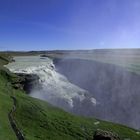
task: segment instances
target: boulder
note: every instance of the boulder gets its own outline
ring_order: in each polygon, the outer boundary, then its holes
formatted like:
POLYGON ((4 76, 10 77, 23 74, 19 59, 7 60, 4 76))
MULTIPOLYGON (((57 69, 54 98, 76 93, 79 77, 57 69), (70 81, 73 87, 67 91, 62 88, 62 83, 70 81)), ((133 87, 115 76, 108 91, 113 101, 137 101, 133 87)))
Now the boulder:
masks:
POLYGON ((93 140, 120 140, 119 136, 117 136, 119 135, 110 131, 106 131, 99 129, 98 128, 96 132, 95 132, 93 140))

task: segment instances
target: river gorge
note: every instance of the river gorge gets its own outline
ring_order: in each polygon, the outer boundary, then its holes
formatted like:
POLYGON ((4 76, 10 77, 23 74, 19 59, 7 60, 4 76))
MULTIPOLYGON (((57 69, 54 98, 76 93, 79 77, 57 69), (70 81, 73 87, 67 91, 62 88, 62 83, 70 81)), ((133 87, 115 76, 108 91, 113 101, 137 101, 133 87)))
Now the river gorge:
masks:
POLYGON ((44 100, 55 106, 59 107, 69 112, 79 115, 94 117, 105 120, 122 124, 138 129, 140 129, 140 123, 139 119, 140 113, 140 85, 139 87, 140 80, 140 76, 128 71, 121 67, 110 64, 103 63, 95 61, 78 59, 51 59, 46 57, 42 58, 39 56, 22 56, 18 57, 14 57, 15 62, 9 63, 6 67, 10 69, 13 73, 34 74, 39 77, 39 81, 40 86, 34 84, 30 90, 29 96, 30 96, 44 100))

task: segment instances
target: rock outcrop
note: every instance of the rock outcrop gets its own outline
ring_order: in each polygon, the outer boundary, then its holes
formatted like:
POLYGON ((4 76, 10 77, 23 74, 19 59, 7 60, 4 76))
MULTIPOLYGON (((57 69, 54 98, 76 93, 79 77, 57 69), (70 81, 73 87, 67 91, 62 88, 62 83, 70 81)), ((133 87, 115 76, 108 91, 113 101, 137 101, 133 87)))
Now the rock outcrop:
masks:
POLYGON ((119 136, 118 135, 118 134, 108 131, 103 131, 105 130, 98 129, 95 133, 93 140, 120 140, 119 136))
POLYGON ((38 76, 34 74, 30 74, 18 73, 17 75, 21 77, 23 80, 19 83, 15 84, 15 86, 18 85, 22 85, 24 90, 28 93, 30 93, 32 89, 36 87, 36 88, 40 88, 41 86, 39 82, 39 77, 38 76))
POLYGON ((20 73, 15 74, 19 77, 19 80, 15 82, 12 83, 12 84, 15 89, 19 89, 24 90, 28 93, 30 93, 33 87, 34 89, 34 87, 39 88, 41 86, 39 82, 39 77, 37 75, 33 74, 28 74, 20 73))

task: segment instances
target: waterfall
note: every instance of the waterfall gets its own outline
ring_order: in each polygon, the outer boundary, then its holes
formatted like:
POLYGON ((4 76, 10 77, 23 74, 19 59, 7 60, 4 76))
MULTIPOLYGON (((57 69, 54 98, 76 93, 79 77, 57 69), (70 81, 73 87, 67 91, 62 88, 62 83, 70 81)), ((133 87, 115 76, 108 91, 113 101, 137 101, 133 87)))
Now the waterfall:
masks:
POLYGON ((54 105, 62 108, 66 110, 74 112, 74 109, 76 113, 76 110, 80 108, 78 107, 82 108, 82 105, 85 101, 90 102, 90 105, 96 106, 96 100, 94 97, 88 96, 90 95, 87 90, 85 90, 75 85, 68 81, 68 79, 63 75, 57 72, 57 70, 54 65, 52 60, 48 58, 41 59, 40 56, 25 56, 23 57, 15 57, 15 62, 13 62, 7 65, 6 67, 10 69, 9 70, 15 73, 35 74, 39 76, 39 81, 41 85, 41 88, 39 89, 33 88, 31 91, 30 96, 44 100, 54 105))

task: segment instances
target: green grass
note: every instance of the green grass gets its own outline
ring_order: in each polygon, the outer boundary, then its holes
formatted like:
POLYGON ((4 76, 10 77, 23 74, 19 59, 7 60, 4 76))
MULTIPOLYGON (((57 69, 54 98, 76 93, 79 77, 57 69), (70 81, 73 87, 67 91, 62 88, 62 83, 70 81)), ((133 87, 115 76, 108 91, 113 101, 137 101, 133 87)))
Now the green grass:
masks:
MULTIPOLYGON (((89 118, 77 116, 73 115, 51 105, 46 102, 36 99, 30 97, 23 92, 25 91, 17 90, 13 88, 11 83, 17 82, 20 78, 11 73, 3 67, 3 63, 1 63, 0 74, 0 140, 16 140, 16 137, 10 125, 8 118, 8 114, 13 106, 13 102, 10 96, 13 95, 16 97, 17 101, 17 109, 15 114, 14 115, 17 124, 20 129, 23 133, 25 137, 26 140, 83 140, 87 139, 88 140, 92 140, 95 132, 98 128, 115 132, 116 133, 120 136, 122 140, 125 138, 129 138, 132 140, 140 140, 140 135, 136 134, 136 130, 127 127, 112 123, 108 122, 100 121, 100 125, 95 125, 94 123, 100 120, 97 120, 93 118, 89 118)), ((4 61, 2 60, 0 59, 0 61, 4 61)))
POLYGON ((7 81, 8 82, 4 76, 0 74, 0 140, 16 140, 15 134, 14 133, 10 125, 8 118, 8 114, 10 111, 13 105, 13 103, 11 99, 10 98, 10 89, 7 85, 7 81))
POLYGON ((5 55, 1 55, 0 58, 0 140, 15 140, 16 138, 16 137, 10 125, 8 117, 8 114, 12 108, 13 104, 13 102, 10 98, 10 93, 11 95, 10 91, 11 89, 8 85, 8 70, 7 70, 2 66, 8 63, 8 60, 7 60, 5 55))
POLYGON ((18 106, 17 111, 15 115, 16 121, 17 119, 18 124, 23 131, 27 140, 61 140, 65 139, 66 140, 86 140, 84 139, 92 140, 95 132, 98 128, 103 130, 107 130, 112 131, 118 134, 122 138, 120 139, 129 138, 132 140, 140 140, 140 135, 136 134, 136 130, 127 127, 112 123, 108 122, 100 121, 100 122, 99 126, 94 124, 97 120, 93 118, 87 118, 73 115, 66 112, 62 110, 52 106, 45 102, 40 100, 31 98, 24 94, 19 94, 19 92, 15 93, 16 97, 18 101, 18 106))

